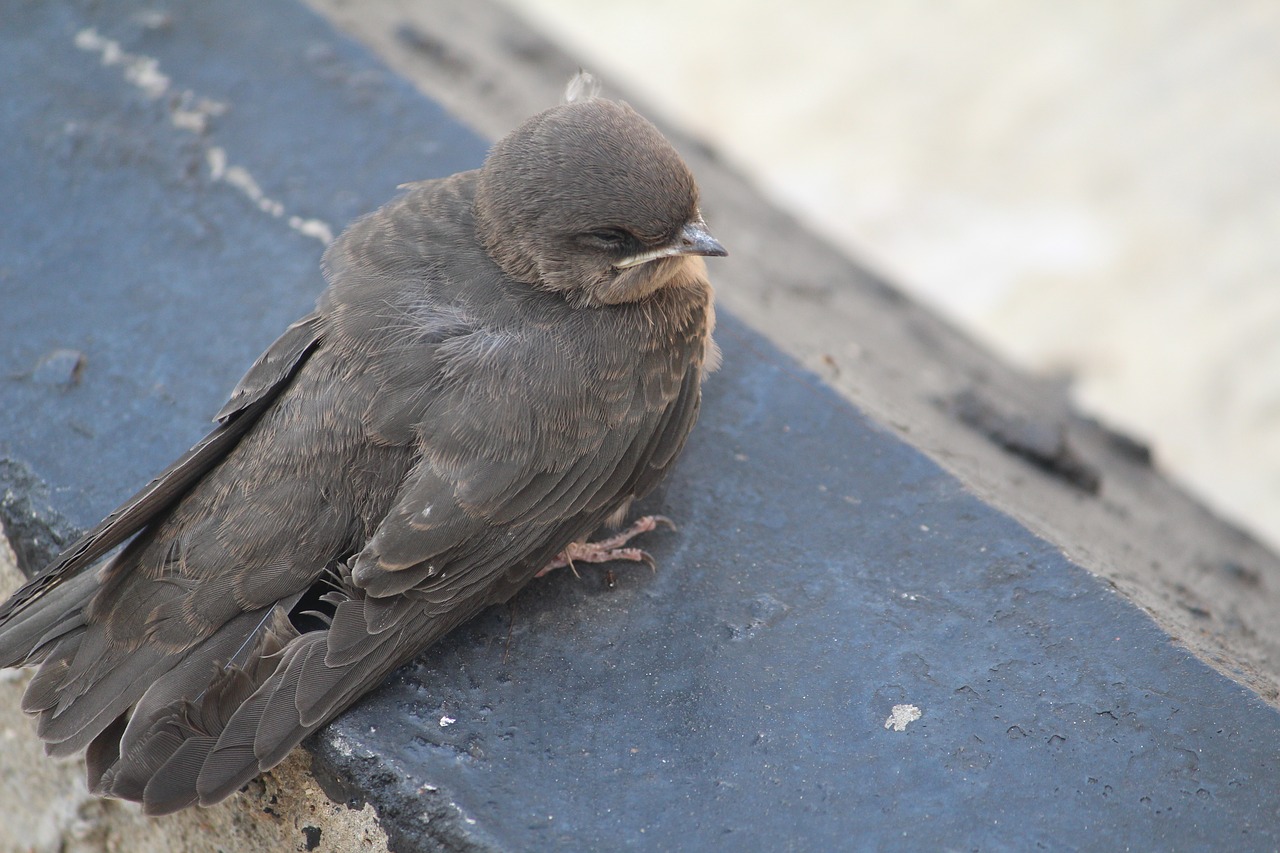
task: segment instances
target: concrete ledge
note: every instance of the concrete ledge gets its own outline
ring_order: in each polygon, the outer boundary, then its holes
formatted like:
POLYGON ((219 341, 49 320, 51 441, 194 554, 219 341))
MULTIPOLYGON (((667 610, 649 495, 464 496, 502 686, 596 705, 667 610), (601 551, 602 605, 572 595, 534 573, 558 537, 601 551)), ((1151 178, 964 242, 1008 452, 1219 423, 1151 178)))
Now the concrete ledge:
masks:
MULTIPOLYGON (((1140 444, 1072 411, 1061 386, 1022 375, 904 296, 873 272, 797 224, 698 141, 667 127, 698 175, 706 211, 734 250, 719 266, 720 303, 850 401, 958 477, 968 488, 1053 543, 1151 615, 1179 643, 1275 703, 1280 690, 1280 560, 1247 535, 1220 520, 1162 476, 1140 444), (1096 491, 1080 490, 1078 477, 1034 461, 1038 447, 1098 478, 1096 491), (966 397, 976 400, 987 428, 975 429, 964 417, 966 397)), ((308 0, 461 120, 495 138, 528 114, 556 100, 577 63, 498 3, 467 0, 308 0)), ((647 114, 662 118, 634 98, 628 98, 647 114)))
MULTIPOLYGON (((31 812, 41 835, 0 841, 47 850, 68 842, 134 848, 145 833, 168 832, 166 850, 291 844, 301 849, 567 849, 941 848, 1274 849, 1280 842, 1274 744, 1280 735, 1267 628, 1252 647, 1237 642, 1280 582, 1275 558, 1214 519, 1159 478, 1132 445, 1071 414, 1052 392, 1017 376, 767 207, 724 168, 691 149, 714 218, 736 255, 717 281, 735 312, 781 338, 807 330, 815 358, 788 343, 811 373, 734 315, 722 321, 725 368, 709 382, 704 416, 677 474, 655 499, 682 529, 650 540, 662 568, 555 576, 458 631, 306 744, 313 774, 331 799, 361 807, 351 828, 296 762, 219 808, 144 824, 116 806, 86 805, 65 767, 55 773, 46 809, 31 809, 20 784, 40 761, 7 747, 1 760, 10 810, 31 812), (1144 586, 1152 563, 1165 561, 1179 579, 1144 586), (1152 621, 1166 582, 1186 590, 1152 621), (1176 572, 1207 565, 1190 587, 1176 572), (823 352, 853 334, 860 348, 823 352), (1175 564, 1166 549, 1190 542, 1175 564)), ((19 85, 0 95, 0 142, 17 168, 0 171, 0 282, 0 513, 25 569, 37 564, 193 442, 245 366, 319 292, 319 237, 388 198, 398 183, 478 165, 486 146, 479 137, 298 5, 172 3, 162 15, 143 5, 21 7, 0 36, 0 69, 19 85)), ((409 18, 388 31, 407 59, 427 53, 465 89, 486 79, 467 52, 512 23, 491 7, 475 4, 438 40, 409 18)), ((515 56, 549 79, 564 60, 525 32, 515 56)), ((5 741, 35 738, 7 716, 5 741)), ((543 78, 523 68, 526 92, 543 78)))

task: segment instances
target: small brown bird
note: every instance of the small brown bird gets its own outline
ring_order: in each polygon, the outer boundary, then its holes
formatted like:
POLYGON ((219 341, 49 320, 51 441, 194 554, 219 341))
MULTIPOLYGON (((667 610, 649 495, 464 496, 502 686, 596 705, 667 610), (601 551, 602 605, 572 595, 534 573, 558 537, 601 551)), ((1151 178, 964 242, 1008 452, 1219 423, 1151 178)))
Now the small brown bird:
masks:
POLYGON ((430 644, 489 605, 505 601, 542 570, 575 559, 637 558, 622 535, 593 548, 585 538, 606 523, 615 523, 668 472, 698 416, 701 378, 714 364, 712 292, 701 257, 727 254, 702 222, 694 178, 669 142, 629 105, 587 96, 538 114, 495 145, 481 169, 411 185, 402 196, 351 226, 324 254, 327 287, 314 311, 293 324, 247 371, 208 436, 59 557, 0 608, 0 666, 40 664, 22 700, 52 755, 87 748, 89 789, 99 795, 140 801, 151 815, 226 798, 430 644))

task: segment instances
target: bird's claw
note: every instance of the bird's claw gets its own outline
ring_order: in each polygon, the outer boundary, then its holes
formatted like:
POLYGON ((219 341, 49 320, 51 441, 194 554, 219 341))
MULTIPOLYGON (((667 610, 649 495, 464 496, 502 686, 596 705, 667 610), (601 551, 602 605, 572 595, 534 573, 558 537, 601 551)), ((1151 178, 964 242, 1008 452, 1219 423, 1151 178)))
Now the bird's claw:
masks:
POLYGON ((611 537, 595 542, 573 542, 560 554, 546 565, 536 576, 540 577, 557 568, 569 567, 577 577, 576 562, 600 563, 617 561, 642 562, 649 566, 651 570, 656 571, 656 560, 646 550, 624 546, 636 536, 653 530, 662 524, 673 530, 677 527, 669 518, 659 515, 648 515, 637 519, 630 527, 611 537))

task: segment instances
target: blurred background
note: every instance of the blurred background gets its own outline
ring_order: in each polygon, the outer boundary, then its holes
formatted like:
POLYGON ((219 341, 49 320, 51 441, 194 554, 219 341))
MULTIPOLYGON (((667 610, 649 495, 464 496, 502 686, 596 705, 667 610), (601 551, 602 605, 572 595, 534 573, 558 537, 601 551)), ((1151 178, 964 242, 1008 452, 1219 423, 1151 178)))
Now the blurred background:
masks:
POLYGON ((1153 444, 1158 465, 1224 515, 1280 548, 1280 4, 1272 0, 1126 0, 1116 3, 1063 0, 970 0, 966 2, 847 0, 506 0, 606 79, 711 143, 781 204, 1020 366, 1064 380, 1080 407, 1153 444))

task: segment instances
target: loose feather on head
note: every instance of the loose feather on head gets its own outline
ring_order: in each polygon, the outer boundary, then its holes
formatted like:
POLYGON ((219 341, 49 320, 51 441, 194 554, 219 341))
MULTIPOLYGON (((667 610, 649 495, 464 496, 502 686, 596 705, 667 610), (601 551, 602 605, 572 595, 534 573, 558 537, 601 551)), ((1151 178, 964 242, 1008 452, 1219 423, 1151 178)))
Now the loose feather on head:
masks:
POLYGON ((568 104, 590 100, 600 97, 602 88, 599 80, 589 72, 580 68, 573 78, 569 82, 566 88, 563 103, 568 104))

